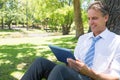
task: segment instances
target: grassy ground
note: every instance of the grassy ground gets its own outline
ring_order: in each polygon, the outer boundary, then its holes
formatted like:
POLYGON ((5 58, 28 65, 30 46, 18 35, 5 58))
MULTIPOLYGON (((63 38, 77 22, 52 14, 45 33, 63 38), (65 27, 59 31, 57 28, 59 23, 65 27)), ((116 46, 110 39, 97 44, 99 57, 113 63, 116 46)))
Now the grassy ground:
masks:
POLYGON ((63 36, 61 34, 57 33, 45 33, 38 30, 31 30, 27 31, 23 29, 24 30, 17 30, 7 31, 9 30, 0 31, 0 80, 19 80, 24 73, 28 68, 32 62, 33 62, 35 58, 39 57, 43 57, 48 59, 54 62, 58 62, 54 56, 53 54, 48 47, 48 44, 52 44, 67 48, 71 49, 73 51, 74 48, 76 44, 77 40, 75 39, 74 38, 75 35, 71 35, 63 36))

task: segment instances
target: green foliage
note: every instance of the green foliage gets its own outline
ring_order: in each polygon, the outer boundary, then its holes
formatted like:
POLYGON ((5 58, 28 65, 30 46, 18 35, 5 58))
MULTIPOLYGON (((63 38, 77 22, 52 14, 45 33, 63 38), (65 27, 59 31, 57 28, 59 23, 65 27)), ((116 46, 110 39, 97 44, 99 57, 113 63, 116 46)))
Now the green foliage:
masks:
POLYGON ((59 26, 61 29, 61 26, 66 25, 71 25, 73 21, 73 8, 70 6, 65 6, 67 7, 64 7, 60 8, 55 10, 57 11, 55 11, 49 16, 50 20, 49 19, 49 24, 53 26, 59 26))
MULTIPOLYGON (((73 21, 73 9, 69 6, 67 6, 61 9, 58 9, 56 12, 57 15, 58 13, 58 17, 60 21, 58 22, 62 25, 67 24, 69 24, 72 19, 73 21)), ((57 16, 56 15, 56 17, 57 17, 57 16)))
POLYGON ((84 10, 82 10, 82 18, 84 26, 84 31, 87 32, 88 30, 89 25, 88 27, 88 21, 87 12, 84 10))
MULTIPOLYGON (((29 26, 38 25, 42 25, 44 26, 42 27, 47 26, 51 28, 58 28, 56 29, 61 30, 62 28, 62 26, 66 26, 66 25, 70 26, 73 22, 73 11, 72 0, 0 0, 0 5, 1 3, 0 8, 0 21, 1 23, 3 18, 4 22, 5 23, 9 25, 12 23, 16 23, 17 25, 17 23, 22 24, 20 25, 27 24, 27 22, 29 26)), ((86 15, 83 10, 83 20, 84 18, 83 22, 85 21, 86 24, 86 20, 85 18, 86 15)), ((81 1, 84 2, 83 0, 81 1)))

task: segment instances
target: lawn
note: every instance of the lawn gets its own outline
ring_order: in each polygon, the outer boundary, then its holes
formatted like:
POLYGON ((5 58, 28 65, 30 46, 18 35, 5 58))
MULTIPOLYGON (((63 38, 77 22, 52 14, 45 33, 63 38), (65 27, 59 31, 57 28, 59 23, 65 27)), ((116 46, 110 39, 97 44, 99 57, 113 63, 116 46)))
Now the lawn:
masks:
POLYGON ((58 33, 47 33, 41 32, 37 30, 33 31, 34 30, 30 31, 21 30, 17 31, 0 31, 0 80, 19 80, 24 73, 28 68, 32 62, 33 62, 35 58, 39 57, 43 57, 48 59, 54 62, 59 63, 56 59, 53 54, 48 47, 48 44, 58 45, 59 46, 71 49, 73 51, 77 41, 74 37, 76 35, 68 35, 64 36, 58 33))

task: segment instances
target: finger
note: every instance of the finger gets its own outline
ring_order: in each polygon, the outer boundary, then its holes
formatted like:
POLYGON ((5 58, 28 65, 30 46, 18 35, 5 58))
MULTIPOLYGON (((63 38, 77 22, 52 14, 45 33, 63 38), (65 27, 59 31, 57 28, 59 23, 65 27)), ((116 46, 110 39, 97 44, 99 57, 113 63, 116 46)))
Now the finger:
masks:
POLYGON ((68 58, 67 61, 69 65, 71 68, 75 68, 76 62, 75 60, 68 58))
POLYGON ((67 58, 67 61, 75 61, 73 59, 69 58, 67 58))
POLYGON ((69 67, 71 67, 71 62, 70 58, 67 58, 67 62, 69 67))
POLYGON ((75 64, 77 62, 75 60, 68 58, 67 61, 68 63, 75 64))

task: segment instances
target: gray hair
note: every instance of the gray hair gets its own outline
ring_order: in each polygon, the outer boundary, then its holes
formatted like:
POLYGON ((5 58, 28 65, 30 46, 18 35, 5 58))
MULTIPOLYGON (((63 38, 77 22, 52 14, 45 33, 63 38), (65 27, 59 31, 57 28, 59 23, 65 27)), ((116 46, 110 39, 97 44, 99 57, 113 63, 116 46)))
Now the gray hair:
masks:
POLYGON ((104 15, 102 16, 109 15, 108 11, 109 13, 108 8, 108 7, 100 1, 94 1, 94 3, 90 4, 88 7, 87 11, 90 9, 98 10, 104 15))

